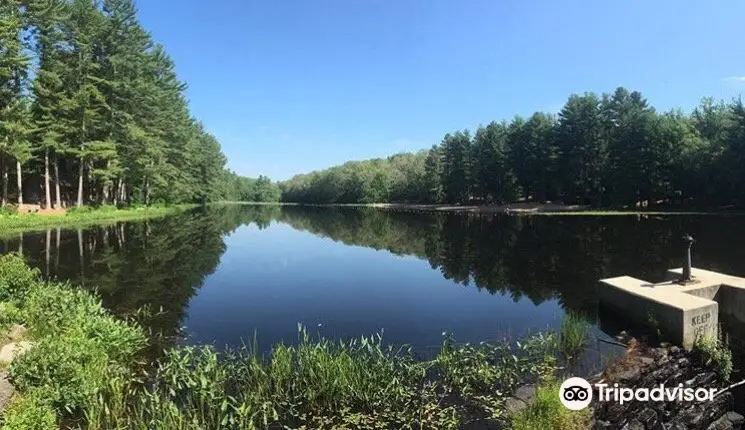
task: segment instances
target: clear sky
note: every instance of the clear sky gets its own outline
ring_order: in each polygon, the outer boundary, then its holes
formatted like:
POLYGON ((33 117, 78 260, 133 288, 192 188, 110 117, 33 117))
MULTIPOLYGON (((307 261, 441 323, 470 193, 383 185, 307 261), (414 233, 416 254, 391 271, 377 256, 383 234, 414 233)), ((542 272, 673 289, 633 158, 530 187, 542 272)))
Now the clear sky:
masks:
POLYGON ((231 169, 248 176, 267 175, 276 180, 343 162, 426 148, 440 141, 445 133, 540 110, 557 112, 572 92, 609 92, 619 86, 641 91, 658 110, 679 107, 689 110, 704 96, 729 99, 745 91, 745 42, 742 36, 745 1, 739 0, 509 0, 139 0, 138 5, 143 24, 174 58, 180 78, 188 83, 192 111, 221 142, 231 169))

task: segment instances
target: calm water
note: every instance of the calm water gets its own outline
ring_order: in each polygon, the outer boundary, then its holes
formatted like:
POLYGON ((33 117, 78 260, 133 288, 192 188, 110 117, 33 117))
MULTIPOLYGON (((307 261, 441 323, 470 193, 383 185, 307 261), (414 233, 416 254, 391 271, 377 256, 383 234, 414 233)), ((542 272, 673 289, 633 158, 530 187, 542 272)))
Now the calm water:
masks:
POLYGON ((86 230, 53 230, 0 240, 0 252, 21 251, 48 277, 65 280, 98 290, 107 306, 120 315, 131 315, 145 304, 153 312, 145 321, 151 328, 170 334, 183 330, 186 342, 236 346, 255 337, 262 351, 279 341, 295 341, 298 322, 327 337, 351 337, 383 331, 388 342, 407 343, 424 352, 440 345, 443 330, 453 333, 458 341, 494 340, 524 335, 528 331, 557 327, 566 310, 584 311, 596 324, 595 333, 602 338, 624 327, 598 309, 594 286, 599 278, 626 274, 652 281, 661 280, 666 269, 682 265, 679 238, 684 231, 695 237, 694 266, 745 276, 745 217, 527 217, 417 213, 378 210, 256 206, 231 206, 197 211, 151 222, 130 223, 86 230))

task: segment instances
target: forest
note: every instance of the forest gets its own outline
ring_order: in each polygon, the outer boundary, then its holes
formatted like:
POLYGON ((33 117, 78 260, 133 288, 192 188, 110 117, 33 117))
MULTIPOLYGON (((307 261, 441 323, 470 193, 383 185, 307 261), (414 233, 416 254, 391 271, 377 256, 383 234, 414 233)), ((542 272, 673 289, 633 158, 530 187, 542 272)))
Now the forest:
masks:
POLYGON ((116 205, 270 199, 279 200, 279 187, 264 177, 254 179, 242 177, 225 168, 226 160, 219 143, 190 112, 185 94, 186 84, 178 79, 172 59, 139 23, 133 0, 3 0, 0 4, 0 168, 2 205, 35 202, 46 208, 109 204, 116 205))
POLYGON ((493 122, 478 127, 474 133, 464 130, 449 133, 428 151, 395 155, 387 158, 348 163, 321 171, 298 175, 281 184, 283 201, 307 203, 366 203, 389 202, 469 204, 556 201, 600 207, 624 208, 657 205, 671 207, 741 207, 745 205, 745 109, 741 99, 726 102, 705 98, 689 115, 678 109, 658 113, 639 92, 618 88, 613 93, 572 95, 557 115, 538 112, 526 119, 518 116, 510 121, 493 122))

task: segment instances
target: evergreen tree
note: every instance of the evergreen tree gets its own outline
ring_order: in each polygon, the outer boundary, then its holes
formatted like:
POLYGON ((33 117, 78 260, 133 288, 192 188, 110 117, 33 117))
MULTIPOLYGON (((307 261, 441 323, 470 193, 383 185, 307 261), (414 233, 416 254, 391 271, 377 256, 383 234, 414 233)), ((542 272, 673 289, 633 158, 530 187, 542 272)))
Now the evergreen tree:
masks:
POLYGON ((478 127, 474 139, 475 166, 473 174, 474 182, 479 190, 482 197, 489 201, 495 201, 501 203, 514 200, 517 196, 516 185, 512 166, 508 157, 508 129, 505 123, 492 122, 485 127, 478 127))
POLYGON ((27 101, 24 96, 23 91, 26 82, 29 59, 25 52, 25 46, 23 35, 25 25, 21 1, 16 0, 4 0, 0 5, 0 174, 2 178, 2 206, 8 202, 8 169, 11 162, 15 162, 17 181, 17 201, 19 205, 23 203, 22 167, 31 157, 31 149, 29 139, 30 128, 27 101))
POLYGON ((603 138, 602 124, 599 109, 600 99, 593 93, 587 93, 581 96, 577 95, 571 96, 559 114, 559 120, 556 133, 557 142, 560 153, 560 159, 559 164, 561 171, 562 192, 568 201, 578 201, 582 203, 591 203, 600 204, 602 200, 605 168, 607 164, 607 144, 603 138))
POLYGON ((426 189, 426 193, 425 201, 432 203, 437 203, 442 201, 444 195, 443 191, 441 178, 442 174, 442 159, 441 150, 438 145, 433 145, 427 155, 425 165, 426 189))
POLYGON ((441 143, 442 157, 442 183, 444 195, 447 202, 453 203, 457 202, 464 203, 468 201, 470 194, 470 170, 471 140, 469 131, 456 131, 453 135, 447 134, 441 143))

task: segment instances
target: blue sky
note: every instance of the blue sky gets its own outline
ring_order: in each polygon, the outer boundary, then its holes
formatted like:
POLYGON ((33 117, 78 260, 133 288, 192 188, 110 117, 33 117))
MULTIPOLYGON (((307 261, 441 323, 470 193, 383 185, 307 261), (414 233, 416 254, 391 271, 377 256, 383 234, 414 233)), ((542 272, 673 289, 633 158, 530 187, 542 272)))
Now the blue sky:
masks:
POLYGON ((689 110, 704 96, 729 99, 745 91, 745 60, 741 30, 745 9, 743 0, 614 0, 533 0, 198 0, 139 0, 138 5, 143 24, 174 58, 180 78, 188 83, 192 111, 221 142, 230 168, 248 177, 263 174, 279 180, 349 160, 370 158, 430 147, 448 132, 539 110, 557 112, 572 92, 611 92, 617 85, 641 91, 658 110, 679 107, 689 110))

